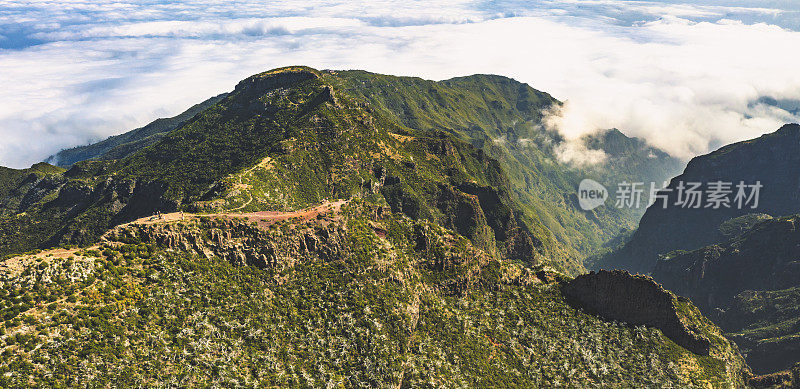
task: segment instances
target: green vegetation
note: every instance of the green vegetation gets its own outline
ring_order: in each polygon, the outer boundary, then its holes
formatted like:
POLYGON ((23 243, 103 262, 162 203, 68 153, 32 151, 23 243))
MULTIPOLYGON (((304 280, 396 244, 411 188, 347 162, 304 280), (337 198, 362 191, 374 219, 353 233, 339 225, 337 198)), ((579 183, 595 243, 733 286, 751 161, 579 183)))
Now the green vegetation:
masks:
POLYGON ((17 185, 14 199, 20 204, 8 203, 2 220, 6 237, 19 232, 30 238, 2 250, 4 254, 67 243, 89 244, 112 225, 156 212, 182 208, 190 210, 234 210, 295 209, 320 202, 323 198, 347 198, 380 192, 392 207, 416 218, 430 219, 457 230, 485 249, 537 261, 535 248, 548 234, 533 219, 525 219, 509 195, 505 176, 498 164, 467 144, 441 133, 430 132, 410 140, 397 134, 408 130, 367 110, 362 104, 332 90, 316 70, 297 68, 259 74, 240 83, 234 92, 152 145, 118 161, 84 161, 76 164, 67 172, 52 178, 53 182, 35 181, 28 187, 17 185))
POLYGON ((567 305, 556 284, 541 282, 527 265, 497 258, 472 245, 468 240, 437 225, 389 212, 368 201, 354 201, 339 214, 302 223, 279 223, 263 231, 243 221, 204 218, 164 225, 120 227, 96 248, 13 257, 0 280, 0 353, 0 386, 132 386, 164 384, 179 386, 484 386, 699 386, 730 387, 742 385, 743 364, 731 346, 721 339, 710 357, 698 356, 676 345, 657 330, 603 321, 567 305), (181 249, 181 237, 190 237, 204 246, 249 251, 270 246, 269 261, 262 266, 244 266, 196 251, 181 249), (219 232, 257 243, 251 247, 213 245, 219 232), (325 241, 323 247, 298 242, 325 241))
POLYGON ((763 339, 776 338, 789 335, 800 335, 800 287, 776 291, 746 291, 737 295, 732 308, 738 312, 737 319, 749 324, 744 330, 738 332, 738 335, 751 335, 755 339, 763 339))
POLYGON ((727 335, 738 344, 752 365, 754 371, 760 373, 771 373, 777 370, 788 369, 794 364, 798 363, 797 351, 800 344, 800 287, 773 291, 745 291, 737 295, 732 305, 721 318, 720 324, 726 326, 727 330, 732 331, 727 335))
POLYGON ((719 226, 719 230, 725 238, 732 239, 736 238, 753 228, 756 224, 772 218, 770 215, 754 213, 730 219, 724 222, 719 226))
POLYGON ((527 218, 544 227, 549 236, 538 235, 550 249, 553 260, 574 272, 581 268, 581 260, 599 249, 609 240, 617 239, 619 233, 635 228, 644 209, 618 209, 610 205, 586 212, 578 208, 576 192, 579 182, 585 178, 592 178, 606 185, 613 192, 619 182, 663 182, 678 173, 683 166, 681 162, 635 138, 629 138, 615 129, 587 136, 580 140, 588 149, 602 151, 608 158, 598 165, 576 165, 560 162, 559 147, 565 140, 557 133, 548 129, 543 120, 545 116, 558 110, 561 103, 545 93, 509 78, 495 75, 476 75, 435 82, 418 78, 389 76, 360 71, 334 72, 331 83, 350 94, 370 103, 370 107, 415 131, 445 131, 483 150, 490 157, 497 160, 508 177, 512 194, 527 218))
MULTIPOLYGON (((582 178, 593 178, 613 190, 620 181, 663 182, 680 167, 680 162, 614 129, 586 136, 576 142, 607 157, 597 165, 580 165, 560 159, 566 140, 546 127, 546 117, 562 104, 548 95, 503 76, 477 75, 436 82, 357 71, 319 71, 304 67, 289 67, 258 74, 240 82, 232 92, 212 98, 180 115, 89 146, 64 151, 56 157, 68 170, 42 163, 23 170, 0 168, 0 255, 4 256, 0 279, 0 387, 41 386, 351 386, 575 386, 741 387, 749 374, 738 351, 688 300, 675 300, 680 319, 712 342, 710 356, 689 353, 654 328, 605 321, 568 305, 557 284, 617 254, 629 242, 650 242, 639 235, 655 226, 652 215, 639 232, 632 233, 641 211, 605 206, 586 213, 577 207, 576 187, 582 178), (289 219, 270 225, 214 215, 219 213, 298 210, 332 199, 350 199, 342 214, 289 219), (179 211, 206 214, 177 222, 114 226, 159 212, 179 211)), ((749 355, 774 355, 771 350, 798 350, 797 284, 761 289, 742 285, 734 292, 693 297, 702 310, 714 299, 729 298, 724 315, 742 320, 738 328, 725 327, 749 355)), ((681 276, 712 263, 722 253, 773 252, 780 269, 758 264, 719 277, 735 281, 734 273, 797 282, 796 247, 783 235, 761 229, 765 215, 736 215, 724 217, 695 237, 713 235, 739 239, 733 247, 714 246, 701 252, 674 252, 670 259, 681 276), (751 232, 763 237, 743 243, 751 232)), ((687 179, 703 175, 705 159, 721 165, 738 154, 758 154, 758 142, 744 142, 692 163, 687 179)), ((796 125, 761 140, 791 146, 796 125)), ((754 171, 782 171, 766 158, 753 164, 754 171)), ((762 200, 767 205, 790 197, 779 191, 762 200)), ((675 285, 701 285, 711 277, 675 285)), ((785 227, 793 220, 773 219, 785 227)))
POLYGON ((64 180, 61 176, 63 169, 44 163, 39 163, 28 169, 16 169, 0 168, 0 257, 13 253, 22 253, 41 246, 43 238, 60 228, 58 216, 63 211, 50 207, 37 210, 35 204, 38 199, 28 194, 35 192, 40 195, 42 201, 50 202, 54 200, 56 195, 55 191, 64 180))

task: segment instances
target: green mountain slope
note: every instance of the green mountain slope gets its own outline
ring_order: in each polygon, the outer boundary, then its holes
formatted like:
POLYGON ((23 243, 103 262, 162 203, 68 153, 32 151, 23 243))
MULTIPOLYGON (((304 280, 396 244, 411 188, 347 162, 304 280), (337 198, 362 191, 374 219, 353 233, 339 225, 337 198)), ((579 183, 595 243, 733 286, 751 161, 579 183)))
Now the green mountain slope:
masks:
POLYGON ((452 231, 426 221, 415 221, 369 199, 352 201, 338 212, 264 225, 229 217, 187 217, 171 222, 140 222, 120 227, 107 234, 99 246, 78 250, 57 250, 12 258, 2 263, 0 305, 0 383, 9 386, 75 386, 90 376, 93 386, 173 385, 178 386, 287 386, 335 387, 396 386, 534 387, 571 386, 742 387, 750 373, 735 348, 689 305, 668 310, 708 340, 708 354, 696 354, 676 344, 658 329, 659 324, 631 326, 600 318, 573 307, 562 294, 560 276, 493 256, 452 231))
MULTIPOLYGON (((111 226, 156 212, 180 209, 196 211, 272 209, 297 209, 327 198, 346 198, 376 194, 395 210, 417 219, 430 219, 455 230, 490 252, 533 263, 545 258, 554 258, 555 264, 566 271, 577 271, 581 265, 568 261, 537 221, 524 215, 509 194, 507 179, 499 164, 479 150, 448 135, 433 131, 417 132, 390 121, 363 104, 333 90, 322 73, 306 68, 288 68, 256 75, 240 83, 230 95, 151 145, 125 158, 112 161, 86 161, 75 164, 69 171, 51 178, 55 182, 34 192, 32 204, 8 209, 3 222, 31 236, 31 248, 63 243, 89 244, 111 226), (46 215, 52 228, 27 232, 33 222, 46 215), (16 217, 24 212, 28 219, 16 217)), ((15 251, 9 246, 1 248, 6 253, 15 251)))
POLYGON ((576 166, 558 161, 558 146, 565 141, 559 134, 546 129, 542 121, 547 111, 562 104, 549 95, 509 78, 493 75, 476 75, 435 82, 412 77, 387 76, 361 71, 335 72, 335 83, 348 93, 369 102, 371 106, 412 129, 446 131, 481 149, 499 161, 509 178, 514 195, 531 217, 539 220, 567 251, 570 258, 584 258, 621 232, 634 228, 645 209, 618 209, 610 204, 586 213, 577 204, 577 187, 583 178, 592 178, 607 186, 612 191, 619 182, 661 183, 676 175, 683 166, 682 162, 636 138, 629 138, 616 129, 586 136, 579 141, 588 149, 604 151, 608 158, 595 166, 576 166))
MULTIPOLYGON (((634 138, 628 138, 616 129, 582 139, 588 149, 605 151, 609 158, 600 165, 576 167, 558 162, 555 147, 564 140, 557 134, 544 129, 541 122, 545 111, 560 103, 548 95, 509 78, 490 75, 477 75, 436 82, 409 77, 388 76, 360 71, 318 73, 340 95, 347 95, 368 105, 372 115, 380 115, 390 122, 406 128, 397 130, 398 135, 406 132, 429 133, 445 132, 484 150, 489 156, 500 161, 511 185, 511 194, 522 206, 522 213, 533 224, 541 224, 563 248, 563 261, 576 263, 620 232, 632 229, 644 210, 618 210, 612 207, 598 209, 587 214, 577 208, 575 194, 578 182, 585 177, 595 178, 611 187, 621 181, 660 182, 676 174, 682 163, 634 138)), ((184 172, 188 167, 158 166, 166 172, 184 172)), ((143 136, 141 131, 135 130, 120 137, 130 140, 143 136)), ((255 170, 248 170, 245 178, 239 177, 229 185, 241 185, 240 180, 250 180, 255 170)), ((248 193, 241 196, 242 204, 252 199, 248 193)), ((264 205, 257 202, 249 202, 248 209, 264 205)), ((159 159, 170 159, 167 148, 159 159)), ((203 121, 194 128, 216 124, 203 121)), ((174 138, 176 144, 187 140, 174 138)), ((236 142, 230 138, 219 142, 236 142)), ((336 147, 349 144, 343 141, 336 147)), ((237 106, 226 110, 238 110, 237 106)))
POLYGON ((60 228, 58 221, 53 218, 65 211, 48 207, 31 216, 26 212, 33 204, 42 199, 53 201, 53 192, 63 181, 62 177, 63 169, 44 163, 39 163, 28 169, 12 169, 0 167, 0 254, 7 254, 11 252, 23 252, 39 246, 42 242, 41 236, 48 234, 60 228))

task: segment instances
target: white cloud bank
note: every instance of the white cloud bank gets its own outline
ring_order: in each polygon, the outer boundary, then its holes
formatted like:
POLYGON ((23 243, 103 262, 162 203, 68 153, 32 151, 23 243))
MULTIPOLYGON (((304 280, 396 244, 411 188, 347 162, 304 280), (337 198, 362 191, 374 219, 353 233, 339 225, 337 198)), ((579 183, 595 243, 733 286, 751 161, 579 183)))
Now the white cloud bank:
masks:
POLYGON ((567 101, 561 116, 552 119, 569 139, 600 128, 616 127, 633 136, 639 136, 677 156, 687 158, 725 144, 773 131, 786 122, 798 121, 792 112, 758 102, 764 95, 782 101, 800 101, 800 52, 800 6, 779 1, 708 1, 708 5, 675 1, 629 1, 467 2, 403 2, 401 6, 388 2, 341 2, 316 5, 305 2, 250 3, 205 2, 151 3, 146 6, 122 2, 0 2, 0 124, 0 166, 25 167, 65 147, 83 144, 139 126, 161 116, 173 115, 212 95, 229 90, 243 77, 271 68, 293 64, 336 69, 364 69, 377 72, 440 79, 476 73, 507 75, 567 101))

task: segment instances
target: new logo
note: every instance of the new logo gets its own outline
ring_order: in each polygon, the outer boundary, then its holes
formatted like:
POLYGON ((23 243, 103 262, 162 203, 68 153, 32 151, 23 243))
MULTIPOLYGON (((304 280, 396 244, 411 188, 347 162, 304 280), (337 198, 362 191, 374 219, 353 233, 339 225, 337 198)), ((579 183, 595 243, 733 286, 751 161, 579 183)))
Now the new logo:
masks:
POLYGON ((578 194, 579 206, 586 211, 592 210, 604 204, 606 199, 608 198, 608 191, 603 185, 591 179, 584 179, 579 183, 578 194))

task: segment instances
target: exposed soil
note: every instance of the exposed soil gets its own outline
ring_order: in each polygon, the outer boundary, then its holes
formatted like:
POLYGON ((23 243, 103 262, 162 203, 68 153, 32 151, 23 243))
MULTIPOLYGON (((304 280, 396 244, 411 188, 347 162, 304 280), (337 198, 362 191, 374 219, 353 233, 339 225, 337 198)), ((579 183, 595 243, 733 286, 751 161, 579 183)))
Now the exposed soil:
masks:
POLYGON ((342 206, 347 203, 347 200, 338 200, 334 201, 327 201, 315 207, 297 211, 284 212, 270 211, 265 211, 246 213, 235 213, 231 212, 225 213, 198 214, 178 212, 168 213, 141 218, 130 223, 147 224, 161 223, 185 220, 202 217, 240 218, 245 218, 252 222, 256 222, 260 227, 266 227, 283 220, 295 219, 299 222, 305 221, 316 218, 320 215, 338 213, 342 206))

